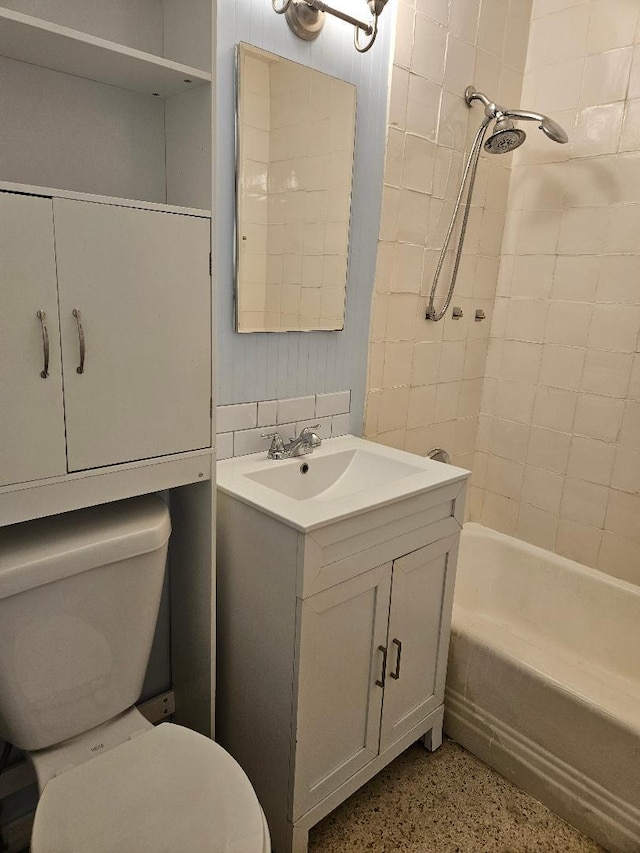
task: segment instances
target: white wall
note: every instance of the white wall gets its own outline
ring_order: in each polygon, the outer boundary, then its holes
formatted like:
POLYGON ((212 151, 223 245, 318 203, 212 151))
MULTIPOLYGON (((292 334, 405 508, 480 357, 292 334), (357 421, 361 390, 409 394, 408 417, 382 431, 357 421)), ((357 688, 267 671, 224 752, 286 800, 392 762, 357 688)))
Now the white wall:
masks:
MULTIPOLYGON (((217 403, 224 404, 289 397, 348 389, 352 391, 353 430, 362 430, 371 295, 373 287, 381 199, 386 120, 390 45, 394 30, 396 2, 389 4, 383 14, 377 43, 369 53, 360 56, 353 47, 353 28, 330 17, 318 41, 308 44, 292 35, 283 17, 274 13, 270 0, 220 0, 218 7, 218 55, 217 82, 218 114, 217 191, 215 269, 218 315, 218 358, 217 403), (235 45, 242 40, 353 83, 358 87, 356 144, 350 258, 345 331, 339 332, 236 334, 233 327, 234 175, 235 45)), ((363 0, 362 14, 368 13, 363 0)))

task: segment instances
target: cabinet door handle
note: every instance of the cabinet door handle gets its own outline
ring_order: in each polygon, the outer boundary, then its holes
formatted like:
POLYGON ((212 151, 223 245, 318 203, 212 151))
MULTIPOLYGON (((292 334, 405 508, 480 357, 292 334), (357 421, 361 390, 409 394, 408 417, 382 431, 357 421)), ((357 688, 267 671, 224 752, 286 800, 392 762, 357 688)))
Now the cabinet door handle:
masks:
POLYGON ((40 374, 41 378, 45 379, 48 377, 49 361, 50 354, 48 330, 46 324, 46 313, 38 309, 37 314, 41 324, 43 355, 43 368, 40 374))
POLYGON ((385 681, 386 676, 387 656, 387 648, 381 645, 377 648, 383 654, 382 663, 382 668, 381 679, 377 679, 374 683, 383 689, 385 681))
POLYGON ((401 659, 402 649, 402 642, 395 638, 394 637, 392 643, 397 646, 397 655, 395 672, 389 674, 391 678, 397 680, 400 678, 401 659))
POLYGON ((75 371, 79 374, 84 374, 85 352, 85 339, 81 319, 81 314, 78 309, 74 308, 72 313, 75 318, 77 323, 77 327, 79 343, 79 364, 75 371))

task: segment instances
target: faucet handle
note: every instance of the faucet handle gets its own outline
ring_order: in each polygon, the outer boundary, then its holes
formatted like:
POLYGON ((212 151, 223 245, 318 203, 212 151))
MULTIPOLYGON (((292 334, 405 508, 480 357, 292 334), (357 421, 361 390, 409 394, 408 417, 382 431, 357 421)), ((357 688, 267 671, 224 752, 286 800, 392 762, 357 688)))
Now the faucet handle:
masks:
POLYGON ((310 426, 306 426, 301 429, 300 436, 309 436, 309 447, 317 447, 321 445, 322 441, 316 433, 316 431, 322 428, 322 424, 318 424, 310 426))
POLYGON ((261 437, 265 439, 272 439, 270 447, 268 451, 268 458, 279 458, 284 451, 284 442, 278 431, 271 433, 261 433, 261 437))

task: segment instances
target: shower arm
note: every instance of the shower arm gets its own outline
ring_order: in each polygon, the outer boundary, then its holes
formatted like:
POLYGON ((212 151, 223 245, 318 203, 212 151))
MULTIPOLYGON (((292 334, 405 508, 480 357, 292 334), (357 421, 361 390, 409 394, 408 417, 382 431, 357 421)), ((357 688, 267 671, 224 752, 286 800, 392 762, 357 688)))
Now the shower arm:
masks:
POLYGON ((544 122, 546 117, 544 115, 534 112, 516 109, 501 109, 501 111, 506 117, 520 120, 524 120, 540 122, 544 122))
POLYGON ((473 87, 468 87, 465 93, 465 99, 469 107, 473 101, 478 100, 483 104, 486 109, 486 115, 493 118, 501 116, 523 120, 544 122, 545 118, 544 115, 530 111, 515 109, 507 109, 500 106, 491 101, 481 92, 474 90, 473 87))

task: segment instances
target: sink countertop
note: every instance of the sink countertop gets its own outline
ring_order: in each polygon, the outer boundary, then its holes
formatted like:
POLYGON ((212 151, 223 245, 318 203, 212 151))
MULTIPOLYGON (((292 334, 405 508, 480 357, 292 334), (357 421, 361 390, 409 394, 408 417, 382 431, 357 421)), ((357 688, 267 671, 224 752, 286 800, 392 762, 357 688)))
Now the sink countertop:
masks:
POLYGON ((310 454, 285 460, 269 460, 265 452, 225 460, 217 463, 217 487, 223 492, 270 515, 299 530, 305 532, 450 484, 463 481, 469 477, 469 471, 350 435, 325 440, 310 454), (318 494, 301 499, 294 498, 253 478, 267 472, 276 471, 279 466, 299 467, 306 463, 312 471, 313 462, 346 451, 363 451, 368 455, 380 457, 381 465, 395 462, 402 470, 411 472, 377 485, 365 484, 346 493, 338 487, 341 477, 328 488, 318 494))

